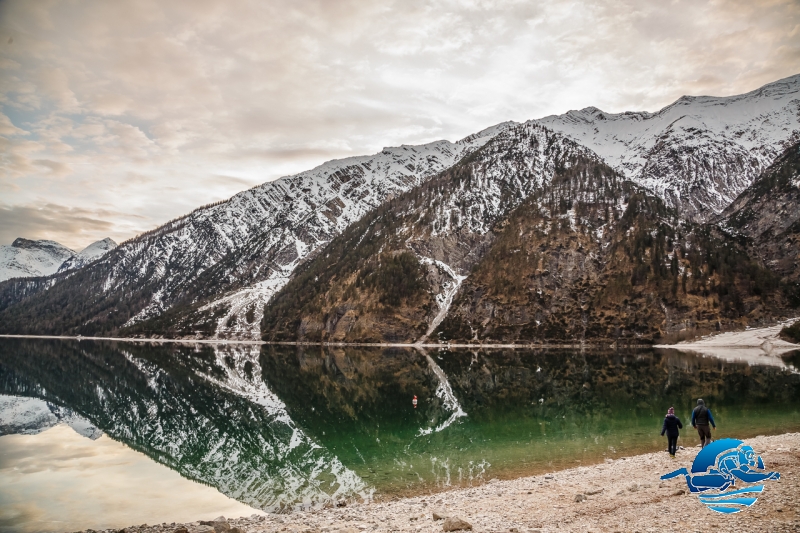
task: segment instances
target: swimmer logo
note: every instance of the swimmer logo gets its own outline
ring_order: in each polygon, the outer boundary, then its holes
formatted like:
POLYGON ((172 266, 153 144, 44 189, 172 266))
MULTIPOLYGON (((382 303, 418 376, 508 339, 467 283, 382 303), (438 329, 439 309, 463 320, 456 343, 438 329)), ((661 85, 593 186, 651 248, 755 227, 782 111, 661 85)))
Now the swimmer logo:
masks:
POLYGON ((778 472, 764 472, 765 467, 761 457, 756 455, 753 449, 741 441, 733 439, 723 439, 709 444, 699 452, 693 463, 691 473, 687 472, 685 467, 661 476, 662 481, 668 479, 683 475, 691 492, 698 494, 699 500, 711 510, 721 513, 729 514, 738 512, 754 504, 757 500, 757 495, 763 491, 764 484, 755 485, 764 481, 781 479, 778 472), (738 481, 743 488, 735 488, 738 481))

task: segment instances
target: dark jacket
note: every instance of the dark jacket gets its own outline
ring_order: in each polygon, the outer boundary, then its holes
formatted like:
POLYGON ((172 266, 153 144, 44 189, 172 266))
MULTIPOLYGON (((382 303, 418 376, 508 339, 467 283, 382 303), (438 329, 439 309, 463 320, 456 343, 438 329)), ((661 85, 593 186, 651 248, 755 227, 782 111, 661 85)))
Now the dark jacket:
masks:
POLYGON ((664 420, 661 433, 662 437, 666 433, 670 437, 675 437, 679 436, 679 429, 683 428, 682 424, 679 418, 674 415, 667 415, 664 420))
POLYGON ((709 422, 714 428, 716 427, 714 419, 710 409, 707 408, 702 400, 698 400, 698 404, 692 412, 691 425, 694 427, 698 425, 709 425, 709 422))

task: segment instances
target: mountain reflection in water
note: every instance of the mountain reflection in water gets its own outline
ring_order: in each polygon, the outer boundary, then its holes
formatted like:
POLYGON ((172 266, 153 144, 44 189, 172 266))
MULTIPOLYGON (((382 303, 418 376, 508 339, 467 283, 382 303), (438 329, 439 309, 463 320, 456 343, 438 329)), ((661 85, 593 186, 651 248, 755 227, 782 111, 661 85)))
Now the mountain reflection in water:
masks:
MULTIPOLYGON (((0 341, 0 394, 35 397, 77 413, 112 438, 189 477, 253 507, 272 511, 342 498, 424 491, 600 461, 637 452, 662 449, 666 443, 658 436, 663 415, 671 404, 685 423, 697 397, 703 397, 713 409, 719 426, 716 437, 744 437, 799 429, 800 376, 788 369, 727 362, 670 351, 593 352, 540 350, 461 350, 424 352, 416 349, 336 348, 280 346, 154 344, 4 339, 0 341), (416 410, 411 401, 415 394, 420 401, 416 410)), ((683 431, 681 445, 694 446, 697 440, 691 429, 683 431)))

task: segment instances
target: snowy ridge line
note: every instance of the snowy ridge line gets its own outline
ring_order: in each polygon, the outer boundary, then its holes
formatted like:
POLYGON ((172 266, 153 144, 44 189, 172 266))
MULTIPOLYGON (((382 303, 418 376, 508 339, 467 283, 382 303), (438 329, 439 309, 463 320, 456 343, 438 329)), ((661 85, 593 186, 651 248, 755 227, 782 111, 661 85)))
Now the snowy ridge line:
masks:
POLYGON ((606 113, 594 107, 570 111, 562 115, 554 115, 531 121, 560 132, 591 149, 627 178, 648 189, 674 207, 679 207, 688 215, 703 220, 708 216, 705 209, 718 213, 734 200, 789 144, 800 138, 800 74, 766 85, 748 93, 729 97, 685 96, 655 113, 643 112, 606 113))
POLYGON ((52 240, 30 240, 18 237, 10 246, 0 245, 0 281, 13 278, 43 277, 80 268, 101 257, 116 246, 115 242, 108 238, 96 242, 77 252, 52 240))

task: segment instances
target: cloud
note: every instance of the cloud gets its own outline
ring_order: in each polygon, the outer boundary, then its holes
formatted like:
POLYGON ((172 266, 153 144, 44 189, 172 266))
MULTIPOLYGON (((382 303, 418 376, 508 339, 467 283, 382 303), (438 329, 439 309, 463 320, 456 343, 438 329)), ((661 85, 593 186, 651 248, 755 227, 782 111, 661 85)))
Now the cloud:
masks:
POLYGON ((46 204, 39 207, 27 205, 0 205, 0 244, 10 244, 17 237, 54 240, 74 249, 81 249, 95 240, 93 236, 99 232, 103 234, 111 234, 115 225, 113 220, 115 213, 103 210, 92 210, 72 208, 55 204, 46 204))
POLYGON ((68 165, 61 162, 44 159, 38 159, 33 161, 33 163, 39 166, 49 169, 51 175, 55 177, 61 177, 70 173, 71 173, 72 169, 68 165))
POLYGON ((567 0, 547 2, 476 0, 375 0, 299 0, 288 2, 177 0, 169 3, 147 0, 91 3, 0 1, 0 35, 9 36, 0 41, 0 182, 7 205, 59 204, 90 211, 102 205, 117 233, 136 229, 132 215, 156 225, 205 203, 228 197, 244 186, 303 171, 331 158, 375 152, 385 146, 422 143, 444 138, 454 140, 504 120, 525 120, 593 105, 610 112, 659 109, 685 94, 738 95, 800 71, 800 4, 793 0, 678 0, 663 2, 567 0), (130 179, 131 173, 148 179, 130 179))

